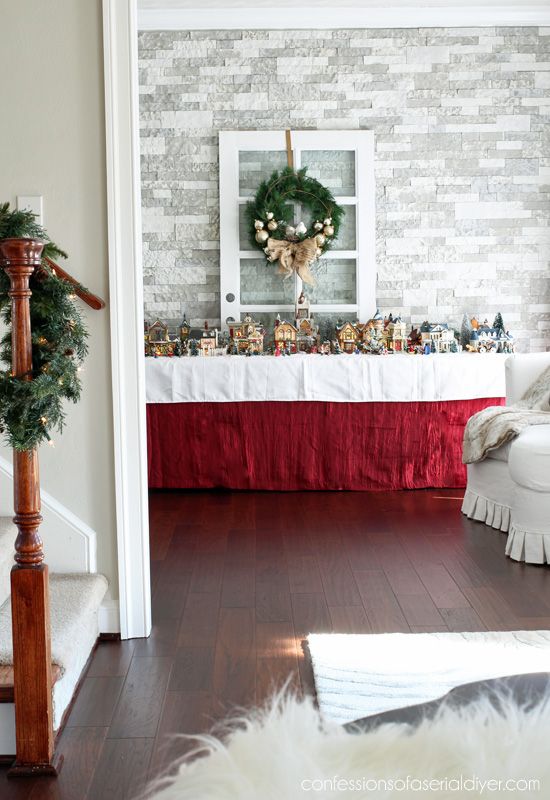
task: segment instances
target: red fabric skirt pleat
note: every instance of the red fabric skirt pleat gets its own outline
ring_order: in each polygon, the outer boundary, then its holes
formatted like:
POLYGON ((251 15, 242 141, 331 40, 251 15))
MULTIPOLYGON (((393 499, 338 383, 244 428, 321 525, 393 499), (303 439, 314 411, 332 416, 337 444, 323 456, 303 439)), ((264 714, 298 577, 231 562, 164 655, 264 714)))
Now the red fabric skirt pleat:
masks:
POLYGON ((490 405, 503 405, 504 398, 485 398, 462 401, 342 403, 314 402, 179 403, 147 405, 148 459, 149 487, 155 488, 205 489, 219 487, 244 490, 382 490, 465 487, 466 471, 461 459, 464 426, 471 415, 490 405))

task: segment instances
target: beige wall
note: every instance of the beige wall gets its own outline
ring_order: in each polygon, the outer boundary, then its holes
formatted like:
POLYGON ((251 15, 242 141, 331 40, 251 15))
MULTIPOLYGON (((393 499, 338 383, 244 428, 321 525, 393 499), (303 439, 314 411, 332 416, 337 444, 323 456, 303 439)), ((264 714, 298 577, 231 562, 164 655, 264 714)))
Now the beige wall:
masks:
MULTIPOLYGON (((88 288, 108 300, 108 289, 102 29, 100 0, 22 0, 2 3, 0 34, 0 63, 4 75, 0 89, 0 199, 14 202, 17 194, 44 195, 44 222, 50 234, 71 256, 63 265, 88 288)), ((90 332, 90 353, 83 375, 84 390, 81 404, 68 408, 67 426, 63 435, 55 435, 55 446, 40 448, 42 486, 98 533, 98 569, 109 577, 112 595, 116 596, 116 548, 109 326, 109 309, 97 312, 84 306, 90 332)), ((10 458, 5 447, 0 452, 10 458)))

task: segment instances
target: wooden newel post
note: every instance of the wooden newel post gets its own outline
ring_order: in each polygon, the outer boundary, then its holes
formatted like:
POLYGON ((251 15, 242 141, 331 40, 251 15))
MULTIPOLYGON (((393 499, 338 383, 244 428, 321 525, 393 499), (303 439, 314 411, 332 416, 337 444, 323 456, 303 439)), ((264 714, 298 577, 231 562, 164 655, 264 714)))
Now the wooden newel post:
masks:
MULTIPOLYGON (((53 764, 54 743, 53 730, 52 683, 48 571, 38 530, 41 522, 38 458, 36 450, 13 452, 15 525, 19 528, 15 544, 15 563, 11 572, 11 590, 16 736, 16 760, 9 775, 58 774, 53 764)), ((32 351, 29 280, 36 268, 40 266, 43 243, 30 239, 6 239, 0 242, 0 264, 9 276, 11 285, 9 293, 12 304, 12 373, 32 381, 32 351)))

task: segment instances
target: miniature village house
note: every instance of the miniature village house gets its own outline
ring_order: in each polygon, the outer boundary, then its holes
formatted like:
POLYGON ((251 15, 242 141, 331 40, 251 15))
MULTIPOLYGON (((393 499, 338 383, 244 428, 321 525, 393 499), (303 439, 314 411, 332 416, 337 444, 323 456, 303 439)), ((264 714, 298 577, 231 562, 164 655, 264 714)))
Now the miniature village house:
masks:
POLYGON ((184 315, 178 329, 179 336, 182 343, 187 341, 190 336, 191 327, 189 323, 184 315))
POLYGON ((206 320, 204 327, 199 337, 196 337, 198 344, 200 355, 207 356, 211 356, 215 355, 219 344, 219 333, 218 329, 210 329, 206 320))
POLYGON ((456 347, 456 343, 454 331, 450 329, 447 323, 438 323, 432 324, 425 320, 420 329, 422 346, 430 348, 431 352, 440 353, 447 353, 452 352, 456 347))
POLYGON ((318 329, 313 322, 313 317, 310 311, 310 306, 309 301, 302 291, 296 304, 295 325, 297 331, 296 338, 297 351, 302 352, 309 352, 318 345, 319 333, 318 329))
POLYGON ((357 327, 354 323, 348 321, 337 324, 335 329, 337 342, 341 350, 348 353, 355 351, 360 337, 359 331, 357 327))
POLYGON ((514 338, 510 332, 505 330, 501 315, 498 315, 491 327, 487 319, 482 323, 478 322, 477 327, 472 328, 470 342, 467 350, 481 353, 486 352, 513 353, 515 348, 514 338))
POLYGON ((239 322, 231 322, 229 325, 230 346, 239 354, 254 353, 262 353, 264 344, 264 330, 262 325, 247 314, 243 320, 239 322))
POLYGON ((372 319, 367 322, 367 327, 373 327, 377 332, 382 332, 384 328, 384 318, 379 309, 377 309, 375 314, 372 319))
POLYGON ((408 344, 408 338, 406 330, 406 326, 399 316, 396 317, 389 320, 384 332, 385 345, 389 351, 396 352, 407 352, 408 344))
POLYGON ((292 353, 297 353, 297 339, 298 331, 297 327, 290 322, 283 320, 278 316, 275 322, 274 337, 275 347, 281 350, 288 349, 292 353))
POLYGON ((144 334, 145 342, 145 355, 170 356, 174 354, 175 342, 170 341, 168 326, 158 319, 154 323, 148 326, 144 334))

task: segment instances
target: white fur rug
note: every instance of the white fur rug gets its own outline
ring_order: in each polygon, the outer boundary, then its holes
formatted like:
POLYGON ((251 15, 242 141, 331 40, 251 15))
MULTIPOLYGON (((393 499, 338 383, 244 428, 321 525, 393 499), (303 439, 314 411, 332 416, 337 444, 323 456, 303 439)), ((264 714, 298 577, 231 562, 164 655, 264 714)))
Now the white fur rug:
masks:
POLYGON ((501 714, 485 699, 457 712, 445 707, 431 722, 425 721, 415 729, 403 724, 386 724, 368 733, 352 734, 333 722, 322 721, 311 700, 300 702, 290 697, 278 697, 267 711, 256 713, 240 721, 224 739, 200 738, 201 758, 181 763, 176 775, 160 784, 148 796, 160 800, 293 800, 311 797, 335 800, 345 797, 373 800, 384 798, 467 798, 482 797, 509 798, 518 796, 540 800, 550 796, 550 760, 547 753, 550 730, 550 702, 546 701, 529 711, 507 700, 501 714), (487 781, 502 781, 499 788, 487 781), (536 781, 530 788, 525 781, 536 781))
POLYGON ((313 666, 318 703, 324 718, 343 723, 381 712, 434 700, 461 684, 522 673, 550 672, 550 631, 519 631, 515 632, 491 632, 357 635, 335 634, 310 635, 307 640, 313 666))

